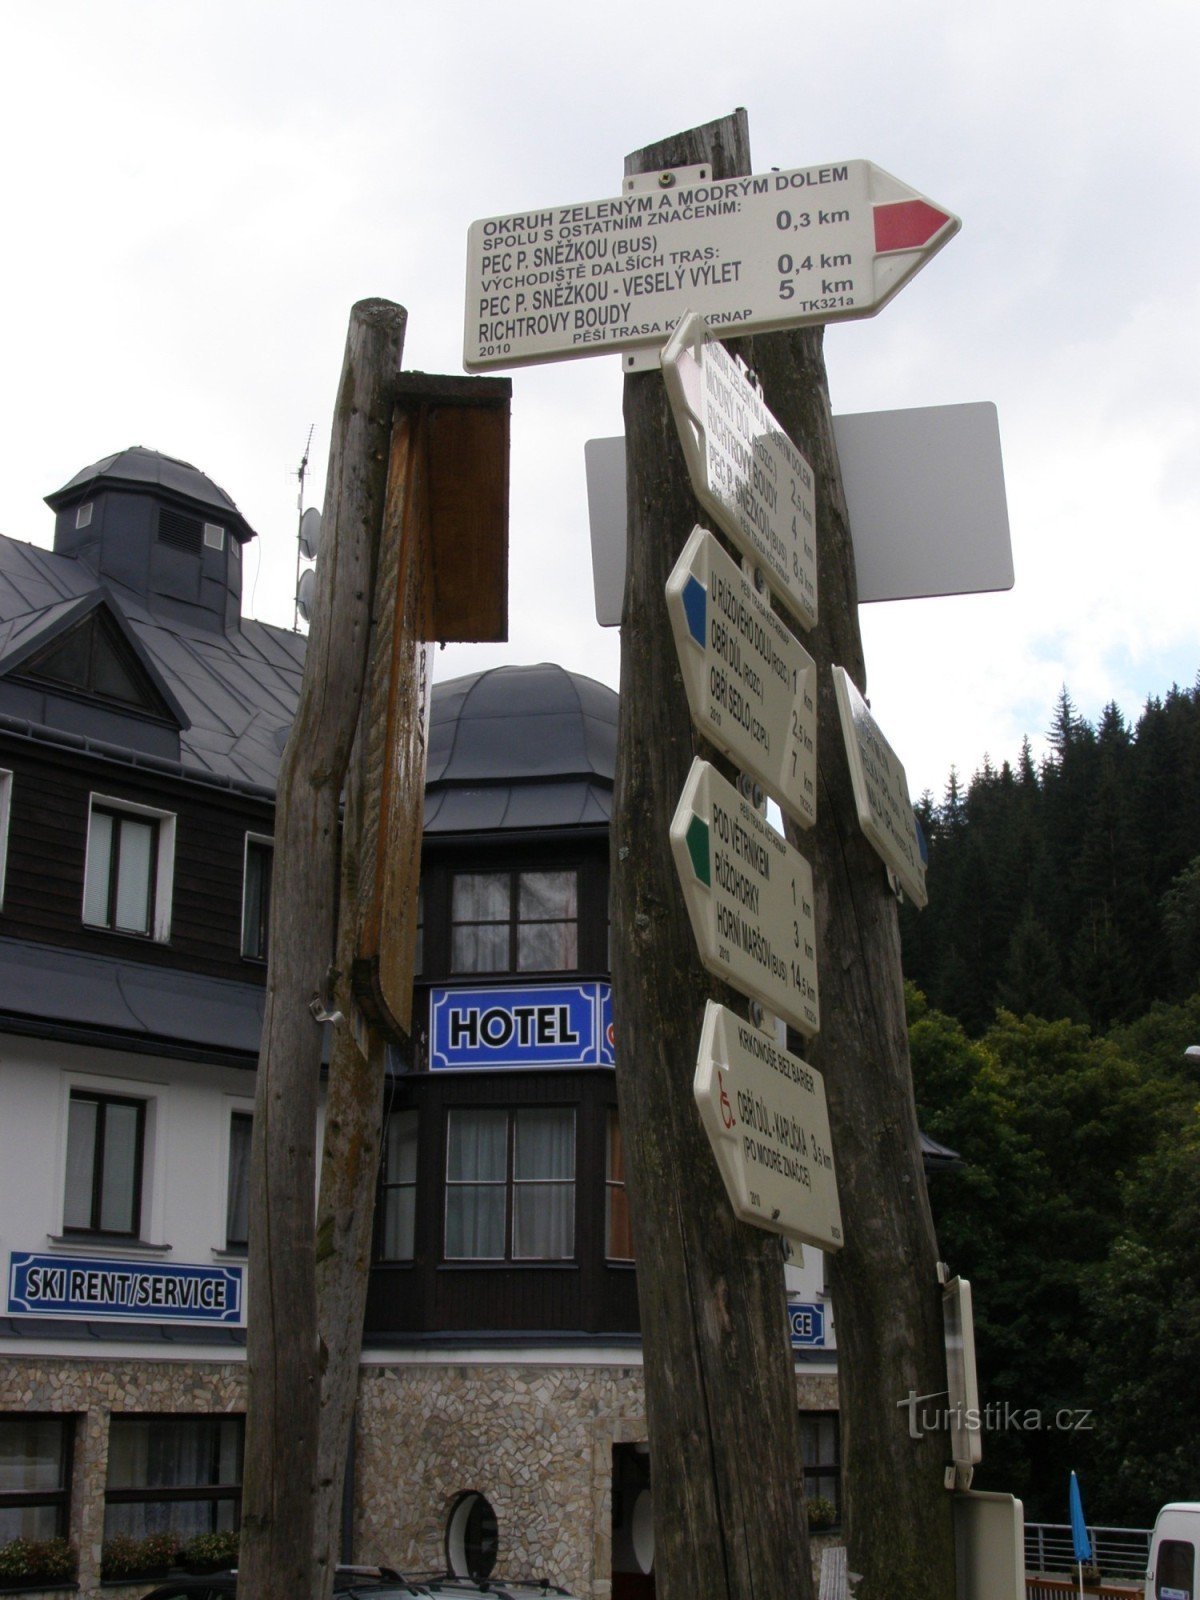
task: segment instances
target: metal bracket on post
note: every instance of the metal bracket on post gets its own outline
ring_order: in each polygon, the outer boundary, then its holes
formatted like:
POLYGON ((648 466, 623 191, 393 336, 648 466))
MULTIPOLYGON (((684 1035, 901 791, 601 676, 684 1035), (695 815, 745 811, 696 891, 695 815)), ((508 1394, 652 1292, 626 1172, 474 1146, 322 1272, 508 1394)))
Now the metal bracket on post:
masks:
POLYGON ((327 970, 321 991, 313 996, 309 1003, 309 1009, 316 1023, 322 1026, 326 1023, 339 1024, 345 1020, 343 1014, 335 1005, 334 994, 338 976, 337 970, 331 965, 327 970))
POLYGON ((766 805, 765 794, 761 784, 750 774, 743 772, 738 775, 737 787, 740 794, 749 801, 758 812, 765 814, 766 805))
MULTIPOLYGON (((701 164, 687 167, 661 169, 657 171, 626 176, 622 181, 622 193, 627 194, 664 193, 682 184, 708 182, 712 174, 710 165, 701 164)), ((621 360, 623 374, 659 370, 661 362, 661 348, 651 346, 623 352, 621 360)), ((662 338, 664 347, 669 336, 669 329, 662 338)))

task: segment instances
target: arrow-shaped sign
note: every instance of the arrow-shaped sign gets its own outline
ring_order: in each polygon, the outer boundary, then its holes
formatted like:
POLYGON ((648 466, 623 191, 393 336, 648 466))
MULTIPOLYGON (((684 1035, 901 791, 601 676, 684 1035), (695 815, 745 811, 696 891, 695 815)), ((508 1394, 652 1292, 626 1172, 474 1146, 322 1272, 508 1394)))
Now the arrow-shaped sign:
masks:
POLYGON ((689 312, 680 322, 660 357, 665 383, 696 497, 743 554, 762 568, 772 589, 783 598, 805 628, 817 621, 817 570, 814 486, 811 467, 770 412, 742 362, 733 358, 720 342, 709 337, 704 319, 689 312))
POLYGON ((693 1086, 694 1096, 735 1214, 754 1225, 831 1251, 842 1248, 843 1235, 823 1077, 820 1073, 723 1006, 709 1000, 706 1009, 693 1086))
POLYGON ((711 764, 696 758, 669 829, 671 847, 702 964, 712 973, 787 1021, 808 1038, 818 1034, 820 1026, 812 868, 806 861, 711 764))
POLYGON ((816 822, 816 667, 812 658, 708 531, 696 526, 666 585, 667 604, 689 706, 697 728, 744 770, 750 772, 802 827, 816 822))
POLYGON ((875 314, 960 228, 959 219, 872 163, 861 160, 713 181, 701 167, 629 177, 622 195, 601 201, 540 207, 474 222, 468 240, 464 366, 479 370, 663 345, 685 310, 696 310, 720 336, 866 317, 875 314))

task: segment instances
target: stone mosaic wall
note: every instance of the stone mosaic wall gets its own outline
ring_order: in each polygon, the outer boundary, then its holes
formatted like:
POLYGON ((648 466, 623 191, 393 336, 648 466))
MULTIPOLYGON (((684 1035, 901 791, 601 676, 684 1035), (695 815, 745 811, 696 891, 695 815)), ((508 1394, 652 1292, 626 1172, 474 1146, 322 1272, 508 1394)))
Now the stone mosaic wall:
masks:
MULTIPOLYGON (((499 1572, 543 1576, 587 1600, 610 1600, 612 1446, 646 1440, 641 1367, 512 1365, 419 1365, 363 1368, 356 1449, 355 1560, 415 1571, 443 1568, 445 1527, 454 1501, 466 1489, 484 1493, 496 1512, 500 1531, 499 1572)), ((109 1421, 112 1412, 224 1413, 245 1411, 245 1372, 240 1363, 96 1362, 0 1358, 0 1411, 68 1412, 77 1416, 69 1536, 80 1552, 79 1591, 85 1600, 98 1600, 109 1421)), ((800 1375, 797 1398, 802 1409, 836 1409, 836 1377, 800 1375)), ((150 1586, 105 1589, 104 1600, 125 1600, 150 1586)))
MULTIPOLYGON (((416 1571, 442 1566, 446 1524, 455 1498, 468 1489, 484 1494, 497 1514, 500 1536, 498 1573, 544 1577, 589 1600, 609 1600, 612 1551, 611 1490, 613 1445, 645 1441, 644 1387, 640 1367, 568 1368, 514 1365, 497 1367, 450 1366, 366 1369, 360 1385, 357 1478, 360 1486, 355 1533, 356 1558, 416 1571)), ((799 1406, 812 1411, 837 1408, 836 1377, 804 1374, 797 1379, 799 1406)))
MULTIPOLYGON (((79 1592, 86 1600, 99 1594, 109 1423, 112 1412, 227 1413, 245 1410, 244 1369, 240 1364, 196 1364, 134 1360, 101 1364, 85 1360, 22 1359, 0 1358, 0 1411, 71 1413, 76 1417, 69 1536, 79 1553, 79 1592)), ((105 1600, 117 1600, 125 1591, 105 1587, 105 1600)), ((148 1584, 128 1593, 146 1592, 148 1584)))

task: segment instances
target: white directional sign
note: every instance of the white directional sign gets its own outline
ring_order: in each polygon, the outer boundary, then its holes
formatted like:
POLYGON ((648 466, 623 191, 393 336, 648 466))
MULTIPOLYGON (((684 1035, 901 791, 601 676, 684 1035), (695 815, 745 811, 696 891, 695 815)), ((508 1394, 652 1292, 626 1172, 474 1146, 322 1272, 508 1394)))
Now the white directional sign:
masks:
POLYGON ((858 689, 842 667, 831 667, 861 829, 882 859, 895 872, 905 893, 921 909, 929 902, 925 881, 926 865, 903 766, 879 728, 858 689))
POLYGON ((695 527, 666 585, 667 605, 692 717, 700 732, 761 785, 801 826, 811 826, 816 820, 816 667, 811 657, 708 530, 695 527))
POLYGON ((971 1287, 968 1280, 955 1276, 944 1283, 942 1296, 947 1368, 947 1392, 952 1461, 962 1466, 973 1468, 981 1459, 980 1409, 976 1362, 971 1287))
POLYGON ((694 1083, 694 1095, 734 1211, 742 1220, 826 1250, 840 1249, 843 1237, 823 1079, 821 1074, 723 1006, 707 1002, 694 1083))
POLYGON ((819 1031, 819 1019, 812 870, 807 862, 713 766, 697 758, 693 763, 670 829, 671 846, 701 960, 707 969, 811 1037, 819 1031))
POLYGON ((742 553, 763 568, 766 579, 807 628, 817 621, 817 574, 814 488, 810 465, 773 417, 740 361, 735 360, 719 341, 710 338, 703 318, 691 312, 682 319, 661 355, 664 378, 695 495, 742 553))
POLYGON ((534 208, 474 222, 468 236, 464 365, 470 371, 662 345, 685 310, 699 311, 712 326, 742 334, 873 315, 959 230, 960 220, 868 161, 858 160, 716 181, 694 168, 626 179, 625 193, 611 199, 534 208))

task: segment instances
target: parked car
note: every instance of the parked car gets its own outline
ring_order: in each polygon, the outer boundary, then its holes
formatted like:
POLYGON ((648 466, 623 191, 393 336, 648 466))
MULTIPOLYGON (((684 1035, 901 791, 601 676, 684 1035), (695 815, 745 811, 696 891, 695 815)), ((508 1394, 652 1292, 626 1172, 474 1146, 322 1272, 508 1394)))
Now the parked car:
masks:
MULTIPOLYGON (((334 1600, 422 1600, 428 1593, 426 1587, 386 1567, 341 1566, 336 1569, 333 1591, 334 1600)), ((235 1600, 237 1589, 237 1571, 231 1569, 201 1576, 181 1576, 151 1590, 143 1600, 235 1600)))
POLYGON ((1196 1600, 1200 1571, 1197 1554, 1200 1549, 1200 1502, 1177 1502, 1164 1505, 1157 1515, 1151 1541, 1146 1587, 1145 1600, 1196 1600))
POLYGON ((543 1579, 532 1578, 511 1580, 492 1575, 481 1583, 469 1578, 447 1574, 442 1576, 424 1575, 419 1578, 420 1587, 434 1600, 481 1600, 542 1600, 546 1597, 554 1597, 558 1600, 573 1600, 568 1591, 543 1579))

